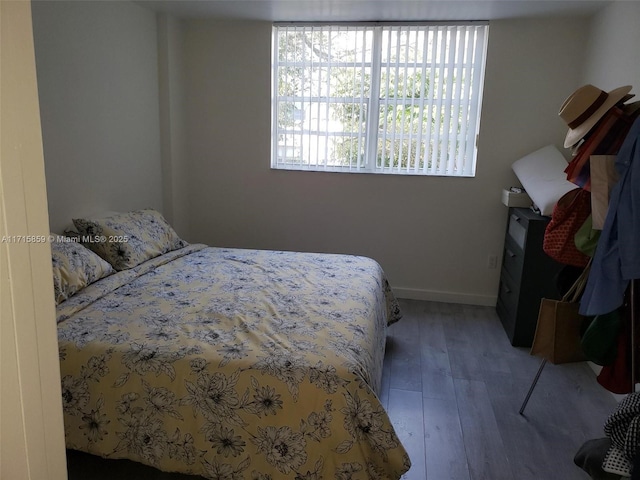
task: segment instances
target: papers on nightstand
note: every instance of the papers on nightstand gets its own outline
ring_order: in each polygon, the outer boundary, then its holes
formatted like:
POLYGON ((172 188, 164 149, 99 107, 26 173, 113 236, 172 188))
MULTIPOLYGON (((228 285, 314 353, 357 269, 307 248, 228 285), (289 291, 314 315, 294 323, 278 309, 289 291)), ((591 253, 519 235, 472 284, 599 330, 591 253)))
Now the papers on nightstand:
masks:
POLYGON ((510 207, 531 207, 532 201, 528 194, 521 189, 515 188, 511 188, 502 190, 502 202, 505 206, 510 207))

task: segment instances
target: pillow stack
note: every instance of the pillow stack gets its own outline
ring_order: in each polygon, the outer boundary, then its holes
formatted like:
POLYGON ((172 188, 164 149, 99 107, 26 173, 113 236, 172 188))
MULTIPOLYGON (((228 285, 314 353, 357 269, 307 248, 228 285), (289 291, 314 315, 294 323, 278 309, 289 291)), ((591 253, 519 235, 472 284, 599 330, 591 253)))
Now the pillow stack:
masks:
POLYGON ((176 233, 160 213, 151 208, 123 213, 111 212, 96 217, 72 219, 78 233, 71 237, 51 236, 59 240, 51 243, 54 287, 56 304, 63 302, 89 285, 116 272, 132 268, 148 260, 163 254, 183 247, 187 245, 176 233))

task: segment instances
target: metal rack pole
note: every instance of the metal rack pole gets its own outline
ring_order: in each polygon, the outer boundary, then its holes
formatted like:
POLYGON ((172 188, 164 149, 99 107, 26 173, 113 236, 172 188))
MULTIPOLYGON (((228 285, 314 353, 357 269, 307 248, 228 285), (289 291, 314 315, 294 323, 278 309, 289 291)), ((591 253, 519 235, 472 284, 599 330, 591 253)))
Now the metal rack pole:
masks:
POLYGON ((635 295, 635 281, 633 278, 630 283, 630 302, 631 316, 630 314, 631 322, 631 380, 632 392, 636 392, 636 359, 635 361, 636 353, 636 334, 635 330, 636 326, 635 295))
POLYGON ((528 392, 519 410, 519 414, 522 415, 533 391, 544 368, 547 362, 547 358, 544 358, 541 363, 528 392))

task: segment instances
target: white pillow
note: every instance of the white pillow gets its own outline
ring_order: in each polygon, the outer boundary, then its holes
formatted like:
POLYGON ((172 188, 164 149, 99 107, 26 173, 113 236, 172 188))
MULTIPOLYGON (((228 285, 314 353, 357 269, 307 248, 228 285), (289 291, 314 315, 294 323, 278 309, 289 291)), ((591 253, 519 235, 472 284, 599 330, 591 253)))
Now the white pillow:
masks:
MULTIPOLYGON (((112 266, 96 254, 81 244, 70 238, 66 241, 56 241, 51 243, 53 276, 55 299, 57 305, 92 283, 114 273, 112 266)), ((59 235, 50 234, 54 239, 63 238, 59 235)))
POLYGON ((97 241, 90 241, 85 244, 91 250, 112 265, 115 270, 119 271, 135 267, 145 261, 160 255, 187 245, 178 235, 158 211, 151 209, 144 209, 135 211, 120 213, 114 212, 102 218, 77 218, 73 220, 75 226, 81 236, 94 237, 97 241))
POLYGON ((567 163, 561 152, 553 145, 549 145, 525 156, 513 163, 512 168, 527 193, 531 198, 534 204, 540 211, 542 215, 551 216, 555 205, 562 195, 578 187, 567 180, 565 170, 567 163))

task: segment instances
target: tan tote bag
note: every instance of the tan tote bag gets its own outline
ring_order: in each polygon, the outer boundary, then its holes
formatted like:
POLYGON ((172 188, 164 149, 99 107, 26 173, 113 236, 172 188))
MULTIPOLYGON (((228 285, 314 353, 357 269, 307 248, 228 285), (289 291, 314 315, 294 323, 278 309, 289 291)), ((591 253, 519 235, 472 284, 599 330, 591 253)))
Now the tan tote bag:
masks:
POLYGON ((581 344, 581 335, 585 317, 578 313, 579 305, 578 300, 586 284, 590 263, 590 261, 577 280, 561 300, 542 298, 540 305, 537 327, 530 353, 546 359, 554 364, 577 362, 586 360, 581 344))
POLYGON ((617 183, 619 175, 615 168, 616 155, 591 155, 590 160, 591 192, 592 228, 595 230, 602 230, 608 209, 610 193, 614 185, 617 183))

